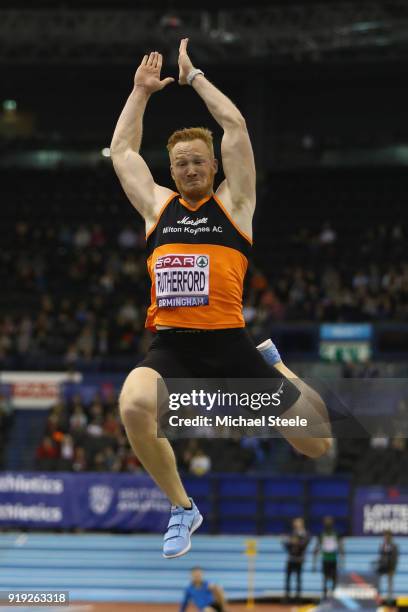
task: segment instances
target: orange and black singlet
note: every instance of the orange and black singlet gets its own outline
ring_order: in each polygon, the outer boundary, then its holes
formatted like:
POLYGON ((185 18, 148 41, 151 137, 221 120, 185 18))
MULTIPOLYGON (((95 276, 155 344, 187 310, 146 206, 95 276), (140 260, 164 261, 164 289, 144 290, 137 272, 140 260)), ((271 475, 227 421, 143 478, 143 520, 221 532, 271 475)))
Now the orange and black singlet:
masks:
POLYGON ((147 312, 146 327, 154 330, 157 325, 202 329, 216 329, 239 328, 245 326, 242 310, 243 283, 247 268, 251 241, 238 227, 215 194, 205 197, 194 209, 175 192, 164 205, 155 224, 146 237, 148 257, 147 265, 152 285, 151 292, 151 304, 147 312))

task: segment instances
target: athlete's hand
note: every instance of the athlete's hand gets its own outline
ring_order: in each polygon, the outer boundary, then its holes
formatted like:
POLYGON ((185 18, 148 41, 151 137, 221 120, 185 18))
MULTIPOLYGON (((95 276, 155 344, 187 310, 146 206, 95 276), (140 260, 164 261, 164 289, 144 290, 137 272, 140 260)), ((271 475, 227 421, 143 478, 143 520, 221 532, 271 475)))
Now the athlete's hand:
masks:
POLYGON ((187 76, 194 67, 187 53, 187 46, 189 39, 185 38, 180 41, 178 64, 179 66, 179 79, 178 81, 179 85, 187 85, 187 76))
POLYGON ((175 79, 170 77, 160 80, 160 75, 163 59, 161 54, 156 51, 144 56, 142 61, 135 74, 134 81, 135 86, 143 87, 149 95, 162 89, 169 84, 175 81, 175 79))

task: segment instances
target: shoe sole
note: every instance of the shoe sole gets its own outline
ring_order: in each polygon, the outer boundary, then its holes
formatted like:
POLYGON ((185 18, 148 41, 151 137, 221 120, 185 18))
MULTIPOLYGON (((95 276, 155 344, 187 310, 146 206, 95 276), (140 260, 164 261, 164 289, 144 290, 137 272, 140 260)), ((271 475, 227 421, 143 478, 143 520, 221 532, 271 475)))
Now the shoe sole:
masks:
MULTIPOLYGON (((191 548, 191 537, 186 548, 181 551, 178 553, 171 555, 166 555, 162 552, 162 556, 167 559, 172 558, 176 558, 181 556, 187 553, 191 548)), ((199 519, 197 523, 193 526, 190 532, 190 536, 200 527, 203 521, 203 516, 199 514, 199 519)))

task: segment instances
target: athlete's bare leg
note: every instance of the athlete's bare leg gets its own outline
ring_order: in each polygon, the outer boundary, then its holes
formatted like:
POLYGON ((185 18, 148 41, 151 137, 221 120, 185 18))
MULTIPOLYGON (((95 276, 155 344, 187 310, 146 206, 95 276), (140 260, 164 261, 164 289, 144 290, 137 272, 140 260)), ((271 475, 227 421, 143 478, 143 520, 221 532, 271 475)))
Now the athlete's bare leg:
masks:
POLYGON ((290 431, 283 428, 278 428, 282 435, 300 452, 312 458, 317 458, 326 453, 332 445, 331 431, 330 422, 326 407, 320 395, 300 379, 285 365, 280 361, 273 366, 297 387, 301 393, 300 397, 291 408, 286 411, 283 416, 288 419, 299 416, 307 419, 309 425, 305 429, 305 435, 301 437, 292 437, 290 431))
POLYGON ((225 594, 223 588, 215 584, 212 588, 213 593, 215 602, 220 606, 222 607, 223 611, 223 612, 227 612, 227 602, 225 596, 225 594))
POLYGON ((157 381, 161 376, 151 368, 141 367, 135 369, 128 375, 121 392, 119 400, 120 414, 129 440, 133 450, 146 470, 164 493, 173 505, 190 507, 190 502, 179 475, 174 453, 167 439, 157 437, 157 381))
POLYGON ((286 378, 290 380, 293 385, 297 387, 301 394, 297 401, 280 416, 289 419, 306 419, 306 426, 297 430, 298 435, 294 437, 294 431, 288 427, 278 426, 277 428, 292 446, 308 457, 317 458, 327 452, 332 447, 332 438, 330 420, 326 406, 321 397, 317 392, 300 379, 282 362, 280 354, 270 338, 257 345, 257 348, 267 363, 272 366, 286 378))

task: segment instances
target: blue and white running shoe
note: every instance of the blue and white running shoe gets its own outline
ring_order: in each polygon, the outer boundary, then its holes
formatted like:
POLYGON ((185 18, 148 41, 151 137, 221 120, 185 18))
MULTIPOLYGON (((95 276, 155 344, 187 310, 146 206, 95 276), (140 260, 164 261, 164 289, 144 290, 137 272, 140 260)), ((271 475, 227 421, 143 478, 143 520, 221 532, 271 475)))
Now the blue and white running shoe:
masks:
POLYGON ((192 507, 189 511, 180 506, 172 506, 170 519, 168 525, 167 530, 164 536, 163 553, 163 557, 168 558, 173 558, 181 556, 188 552, 191 547, 191 535, 199 528, 203 521, 203 517, 191 497, 190 499, 192 507))

